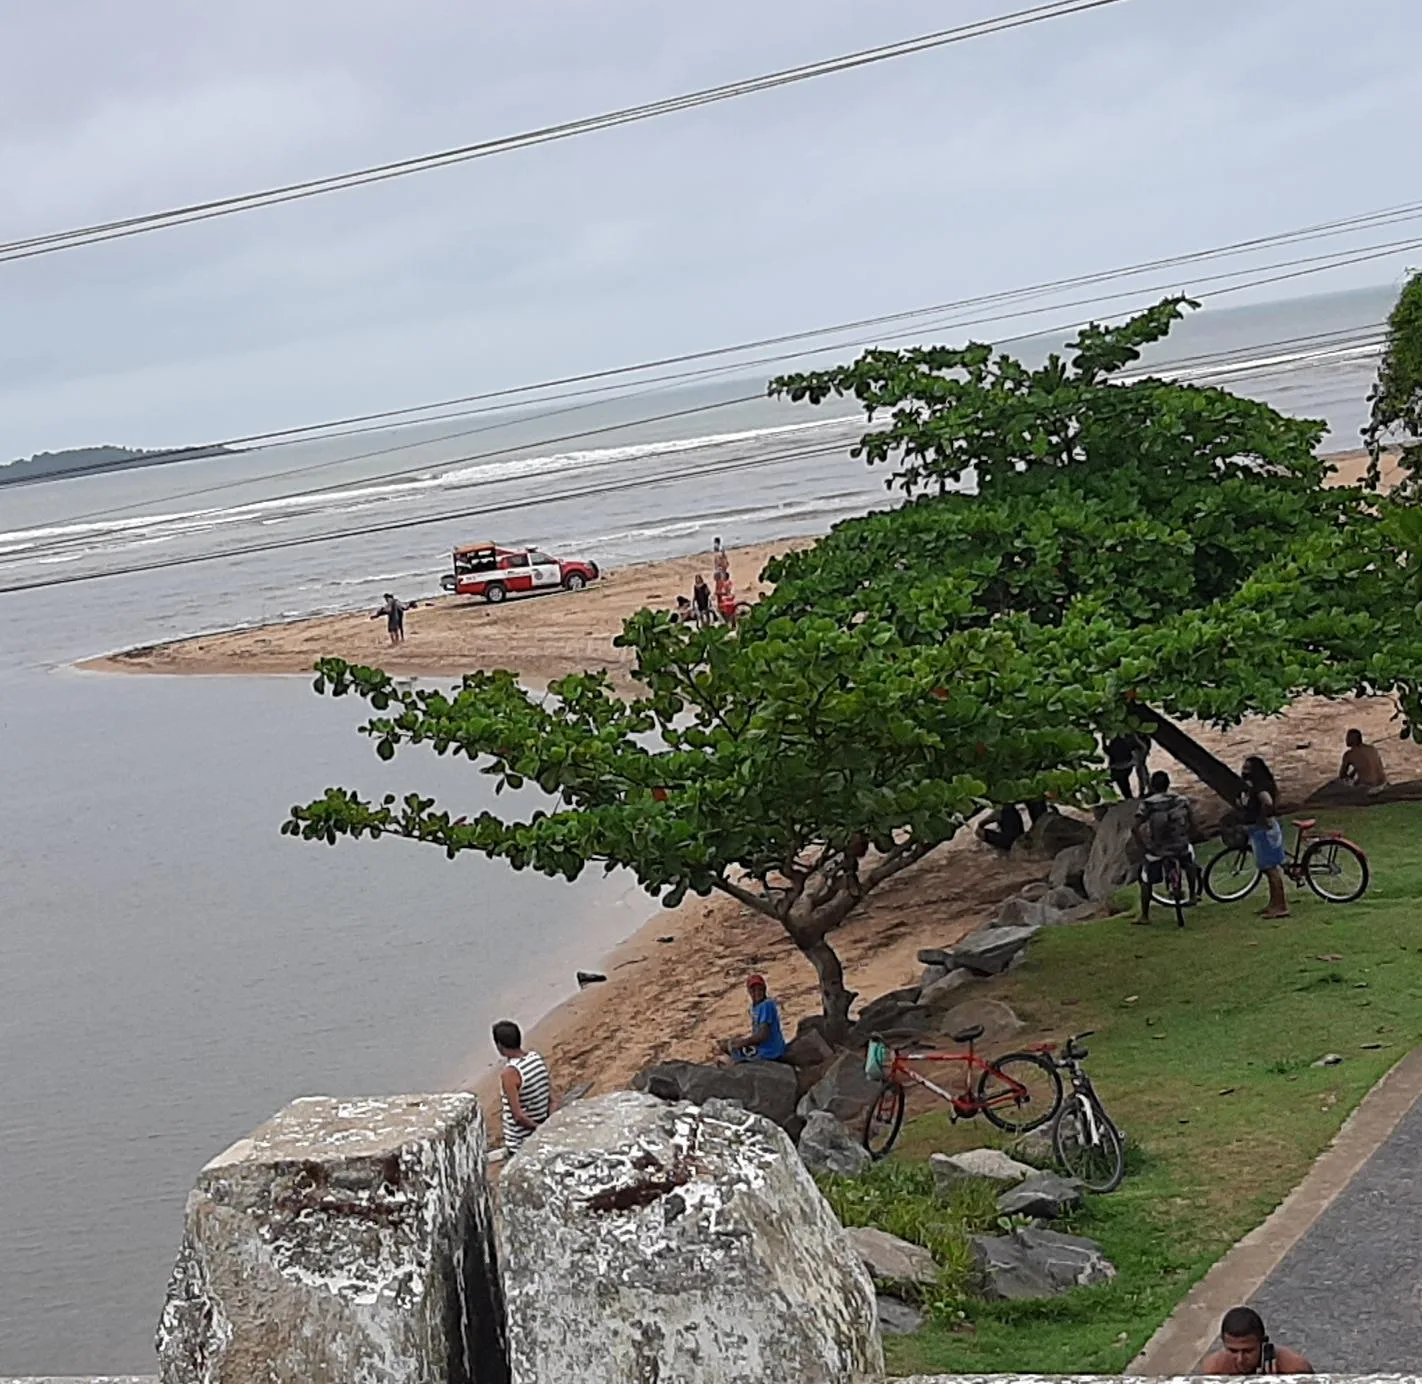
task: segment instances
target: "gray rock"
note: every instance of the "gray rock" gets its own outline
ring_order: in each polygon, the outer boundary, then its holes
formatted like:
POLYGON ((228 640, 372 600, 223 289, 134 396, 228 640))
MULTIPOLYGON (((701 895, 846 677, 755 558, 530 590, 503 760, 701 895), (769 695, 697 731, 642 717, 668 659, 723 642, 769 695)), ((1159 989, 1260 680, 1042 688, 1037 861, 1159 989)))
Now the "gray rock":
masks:
POLYGON ((847 1235, 875 1283, 899 1285, 912 1289, 931 1287, 937 1282, 939 1271, 931 1253, 926 1249, 875 1227, 855 1227, 847 1230, 847 1235))
POLYGON ((897 1298, 880 1294, 877 1298, 878 1323, 881 1334, 887 1336, 900 1336, 914 1334, 923 1328, 924 1316, 919 1309, 897 1298))
POLYGON ((955 965, 968 968, 985 975, 1000 974, 1017 953, 1026 947, 1038 929, 1032 926, 985 928, 971 934, 954 946, 952 953, 955 965))
POLYGON ((1052 861, 1063 850, 1076 844, 1090 844, 1096 828, 1090 823, 1059 812, 1047 812, 1026 833, 1012 845, 1010 856, 1015 859, 1052 861))
POLYGON ((1143 853, 1132 835, 1137 804, 1133 802, 1121 802, 1110 805, 1101 813, 1083 876, 1086 896, 1096 903, 1108 902, 1117 890, 1135 879, 1143 853))
POLYGON ((1084 875, 1091 853, 1091 846, 1084 843, 1067 847, 1054 857, 1049 876, 1050 887, 1070 887, 1080 894, 1085 895, 1084 875))
POLYGON ((1025 885, 1020 889, 1015 897, 1026 902, 1035 902, 1044 897, 1051 887, 1049 883, 1042 881, 1035 881, 1025 885))
POLYGON ((503 1306, 494 1259, 492 1211, 484 1174, 486 1143, 478 1101, 466 1093, 381 1099, 299 1098, 205 1167, 187 1201, 184 1234, 156 1335, 162 1384, 240 1384, 372 1379, 405 1384, 452 1378, 486 1381, 505 1379, 503 1306))
POLYGON ((936 1032, 939 1010, 916 1003, 900 1005, 897 1009, 883 1009, 858 1020, 845 1035, 845 1047, 862 1049, 876 1033, 905 1039, 936 1032))
POLYGON ((940 966, 947 969, 951 964, 948 950, 936 948, 920 949, 917 955, 917 961, 921 964, 927 966, 940 966))
POLYGON ((1050 911, 1061 913, 1073 911, 1086 902, 1085 898, 1073 888, 1063 885, 1052 889, 1042 900, 1043 907, 1050 911))
POLYGON ((1040 1171, 1033 1174, 1017 1186, 1003 1193, 997 1200, 998 1211, 1004 1215, 1023 1215, 1047 1219, 1051 1219, 1081 1204, 1081 1184, 1073 1179, 1064 1178, 1051 1171, 1040 1171))
POLYGON ((1034 1175, 1035 1169, 1014 1159, 1002 1151, 988 1148, 980 1148, 957 1154, 933 1153, 929 1159, 935 1182, 944 1187, 964 1181, 985 1180, 1000 1184, 1018 1183, 1034 1175))
POLYGON ((931 1010, 937 1010, 954 1003, 961 998, 959 993, 965 986, 970 985, 980 979, 974 972, 965 968, 950 971, 942 978, 924 987, 920 994, 919 1007, 931 1010))
POLYGON ((794 1069, 780 1062, 744 1062, 725 1067, 679 1061, 658 1064, 645 1069, 633 1078, 632 1087, 669 1101, 686 1101, 700 1106, 710 1099, 730 1100, 783 1126, 794 1116, 797 1100, 797 1083, 794 1069))
POLYGON ((920 986, 910 986, 883 994, 862 1006, 854 1018, 855 1027, 881 1025, 890 1022, 917 1004, 920 992, 920 986))
POLYGON ((1335 1053, 1328 1053, 1311 1064, 1314 1068, 1322 1068, 1336 1066, 1341 1064, 1345 1060, 1342 1054, 1335 1053))
POLYGON ((825 1111, 812 1111, 806 1120, 798 1141, 798 1149, 803 1162, 812 1173, 825 1172, 842 1176, 855 1176, 867 1169, 872 1160, 868 1152, 843 1123, 825 1111))
POLYGON ((1079 1286, 1090 1286, 1110 1281, 1117 1272, 1095 1241, 1037 1228, 1023 1228, 1001 1237, 972 1236, 973 1251, 983 1282, 984 1296, 996 1300, 1018 1300, 1054 1297, 1079 1286))
POLYGON ((797 1070, 826 1066, 834 1057, 834 1049, 818 1030, 811 1029, 798 1035, 788 1043, 780 1061, 797 1070))
POLYGON ((941 1020, 941 1031, 947 1035, 981 1024, 984 1030, 982 1036, 974 1041, 979 1051, 990 1052, 1000 1049, 1025 1027, 1013 1009, 1004 1002, 987 998, 967 999, 945 1013, 941 1020))
POLYGON ((878 1098, 882 1083, 871 1081, 864 1073, 864 1057, 857 1052, 846 1052, 835 1059, 823 1077, 805 1095, 797 1105, 797 1113, 807 1121, 815 1111, 825 1111, 851 1128, 858 1127, 872 1101, 878 1098))
POLYGON ((1047 920, 1046 910, 1041 899, 1028 899, 1018 896, 1005 900, 988 926, 992 929, 1027 927, 1035 929, 1045 924, 1047 920))
POLYGON ((830 1380, 864 1384, 882 1379, 883 1367, 871 1281, 852 1245, 781 1129, 724 1101, 710 1101, 699 1109, 624 1091, 585 1101, 552 1117, 509 1165, 500 1183, 501 1232, 512 1384, 617 1384, 656 1379, 686 1384, 720 1384, 724 1381, 830 1380))
POLYGON ((1050 1124, 1018 1136, 1008 1148, 1012 1156, 1036 1167, 1049 1169, 1057 1166, 1050 1124))
POLYGON ((920 998, 922 998, 922 991, 952 973, 947 965, 932 964, 925 966, 919 980, 920 992, 920 998))

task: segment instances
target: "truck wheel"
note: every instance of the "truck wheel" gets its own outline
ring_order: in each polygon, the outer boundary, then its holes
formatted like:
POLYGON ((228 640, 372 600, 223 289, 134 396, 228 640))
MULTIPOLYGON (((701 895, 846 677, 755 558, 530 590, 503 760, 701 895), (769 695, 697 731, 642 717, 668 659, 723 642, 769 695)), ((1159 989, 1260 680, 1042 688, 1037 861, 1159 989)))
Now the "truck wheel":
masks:
POLYGON ((487 585, 485 592, 486 603, 497 604, 504 602, 507 593, 504 584, 495 582, 487 585))
POLYGON ((565 576, 563 583, 564 587, 570 591, 575 591, 583 589, 587 585, 586 580, 582 574, 575 572, 571 572, 565 576))

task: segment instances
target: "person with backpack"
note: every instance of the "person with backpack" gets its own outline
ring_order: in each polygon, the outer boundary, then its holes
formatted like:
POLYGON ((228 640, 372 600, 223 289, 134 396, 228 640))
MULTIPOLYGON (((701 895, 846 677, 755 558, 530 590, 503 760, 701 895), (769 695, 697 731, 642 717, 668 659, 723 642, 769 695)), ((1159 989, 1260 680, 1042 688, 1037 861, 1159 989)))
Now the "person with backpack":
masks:
POLYGON ((1156 771, 1149 779, 1149 793, 1141 799, 1136 811, 1133 835, 1146 853, 1140 876, 1140 917, 1136 920, 1140 925, 1148 924, 1154 886, 1165 882, 1167 861, 1178 861, 1186 879, 1191 900, 1199 893, 1199 875, 1192 844, 1195 827, 1193 810, 1188 799, 1172 791, 1169 777, 1164 771, 1156 771))

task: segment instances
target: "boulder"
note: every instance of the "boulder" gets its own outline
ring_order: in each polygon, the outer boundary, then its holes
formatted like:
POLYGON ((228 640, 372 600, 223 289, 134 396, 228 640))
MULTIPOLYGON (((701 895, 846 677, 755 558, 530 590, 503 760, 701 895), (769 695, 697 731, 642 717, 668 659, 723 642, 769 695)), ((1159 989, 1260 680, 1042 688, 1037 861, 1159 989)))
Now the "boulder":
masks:
POLYGON ((797 1070, 825 1066, 834 1058, 834 1049, 818 1030, 812 1029, 798 1035, 787 1044, 786 1049, 779 1061, 797 1070))
POLYGON ((1069 886, 1064 885, 1053 888, 1042 900, 1042 906, 1050 913, 1068 913, 1080 907, 1086 900, 1079 892, 1069 886))
POLYGON ((1045 1219, 1052 1219, 1081 1204, 1081 1184, 1074 1179, 1064 1178, 1051 1171, 1036 1172, 997 1198, 997 1210, 1004 1215, 1022 1215, 1045 1219))
POLYGON ((693 1384, 778 1384, 786 1380, 880 1381, 883 1369, 872 1283, 853 1246, 781 1129, 737 1106, 715 1099, 698 1108, 621 1090, 556 1113, 506 1167, 499 1195, 511 1384, 628 1384, 651 1379, 693 1384))
POLYGON ((971 934, 956 944, 952 951, 955 966, 967 968, 984 975, 1000 974, 1018 953, 1024 949, 1038 930, 1036 926, 985 927, 971 934))
POLYGON ((794 1116, 797 1100, 797 1085, 795 1070, 781 1062, 744 1062, 723 1066, 677 1061, 653 1065, 639 1073, 632 1079, 632 1087, 667 1101, 685 1101, 699 1105, 710 1099, 729 1100, 782 1126, 794 1116))
POLYGON ((937 948, 926 948, 918 951, 916 960, 922 965, 943 967, 945 970, 951 967, 951 959, 948 950, 937 948))
POLYGON ((506 1380, 503 1303, 495 1261, 491 1204, 483 1173, 487 1151, 478 1100, 466 1093, 378 1099, 300 1098, 204 1167, 187 1201, 183 1239, 160 1318, 156 1343, 162 1384, 241 1384, 373 1379, 399 1384, 458 1378, 485 1384, 506 1380))
POLYGON ((930 1157, 930 1166, 936 1183, 944 1188, 966 1181, 984 1180, 1001 1184, 1018 1183, 1035 1174, 1035 1168, 1019 1162, 1000 1150, 980 1148, 957 1154, 933 1153, 930 1157))
MULTIPOLYGON (((991 929, 1024 927, 1038 928, 1047 922, 1047 911, 1040 897, 1028 900, 1019 895, 1005 900, 999 908, 993 919, 987 926, 991 929)), ((1044 885, 1043 894, 1047 892, 1044 885)))
POLYGON ((934 964, 925 966, 919 980, 920 992, 920 997, 922 1000, 922 991, 931 985, 951 974, 951 969, 947 965, 934 964))
POLYGON ((1009 1147, 1009 1152, 1016 1158, 1037 1168, 1052 1168, 1056 1166, 1056 1160, 1051 1127, 1050 1124, 1027 1132, 1017 1137, 1009 1147))
POLYGON ((1116 891, 1132 881, 1136 876, 1143 853, 1131 834, 1135 824, 1136 802, 1128 801, 1109 805, 1100 814, 1089 857, 1083 875, 1086 896, 1095 903, 1108 902, 1116 891))
POLYGON ((939 1010, 920 1004, 908 1004, 893 1010, 884 1010, 860 1019, 853 1025, 845 1036, 845 1047, 863 1049, 875 1033, 906 1038, 933 1033, 937 1027, 939 1010))
POLYGON ((825 1111, 812 1111, 806 1119, 798 1140, 798 1149, 802 1160, 812 1173, 829 1173, 842 1176, 855 1176, 864 1171, 872 1161, 868 1152, 843 1123, 825 1111))
POLYGON ((1069 887, 1075 890, 1078 894, 1085 895, 1084 874, 1091 852, 1090 844, 1082 843, 1065 848, 1054 857, 1049 877, 1049 884, 1052 888, 1069 887))
POLYGON ((815 1111, 825 1111, 849 1127, 855 1128, 861 1123, 869 1106, 878 1097, 882 1084, 871 1080, 865 1075, 863 1055, 848 1051, 836 1058, 819 1082, 814 1085, 798 1103, 797 1112, 807 1122, 815 1111))
POLYGON ((1023 1300, 1057 1296, 1079 1286, 1090 1286, 1110 1281, 1117 1272, 1095 1241, 1038 1228, 1023 1228, 1001 1237, 972 1236, 972 1246, 982 1280, 984 1296, 994 1300, 1023 1300))
POLYGON ((854 1019, 855 1026, 870 1025, 884 1025, 890 1023, 902 1013, 913 1008, 919 1000, 920 987, 915 985, 888 992, 877 997, 861 1007, 854 1019))
POLYGON ((939 1271, 931 1253, 926 1249, 875 1227, 854 1227, 847 1231, 850 1240, 876 1284, 891 1284, 914 1291, 933 1286, 937 1281, 939 1271))
POLYGON ((1091 823, 1059 812, 1047 812, 1037 820, 1027 832, 1012 845, 1010 856, 1015 859, 1051 861, 1062 851, 1073 845, 1089 844, 1092 840, 1095 829, 1091 823))
POLYGON ((949 972, 940 980, 929 986, 925 986, 921 994, 919 1007, 934 1010, 940 1010, 961 1001, 962 997, 960 993, 964 987, 974 984, 982 978, 970 970, 963 968, 949 972))
POLYGON ((1010 1006, 1001 1001, 985 998, 966 1000, 946 1012, 941 1018, 940 1031, 946 1035, 980 1024, 984 1030, 983 1035, 974 1041, 977 1049, 984 1052, 1000 1052, 1025 1026, 1010 1006))
POLYGON ((922 1329, 925 1315, 916 1307, 897 1298, 879 1294, 877 1298, 878 1323, 881 1334, 887 1336, 911 1335, 922 1329))

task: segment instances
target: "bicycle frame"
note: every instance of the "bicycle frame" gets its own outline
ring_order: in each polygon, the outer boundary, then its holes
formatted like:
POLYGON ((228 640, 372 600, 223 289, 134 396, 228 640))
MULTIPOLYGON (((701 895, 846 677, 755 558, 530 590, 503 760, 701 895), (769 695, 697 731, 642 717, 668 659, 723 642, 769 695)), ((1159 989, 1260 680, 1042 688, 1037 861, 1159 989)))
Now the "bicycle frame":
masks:
POLYGON ((1303 887, 1306 882, 1303 860, 1306 846, 1311 846, 1317 843, 1335 842, 1355 850, 1366 860, 1366 853, 1361 846, 1338 832, 1315 832, 1295 822, 1296 838, 1292 856, 1281 867, 1285 875, 1298 887, 1303 887))
POLYGON ((1028 1095, 1027 1088, 1010 1076, 999 1071, 991 1062, 979 1057, 971 1048, 965 1053, 914 1052, 908 1053, 895 1050, 887 1075, 888 1082, 903 1085, 910 1080, 931 1091, 950 1106, 950 1121, 956 1123, 959 1118, 972 1118, 985 1109, 1007 1103, 1014 1103, 1028 1095), (916 1071, 908 1064, 921 1061, 958 1064, 964 1068, 964 1090, 960 1093, 951 1092, 916 1071), (970 1074, 975 1070, 996 1072, 1008 1089, 981 1103, 972 1092, 970 1074))

